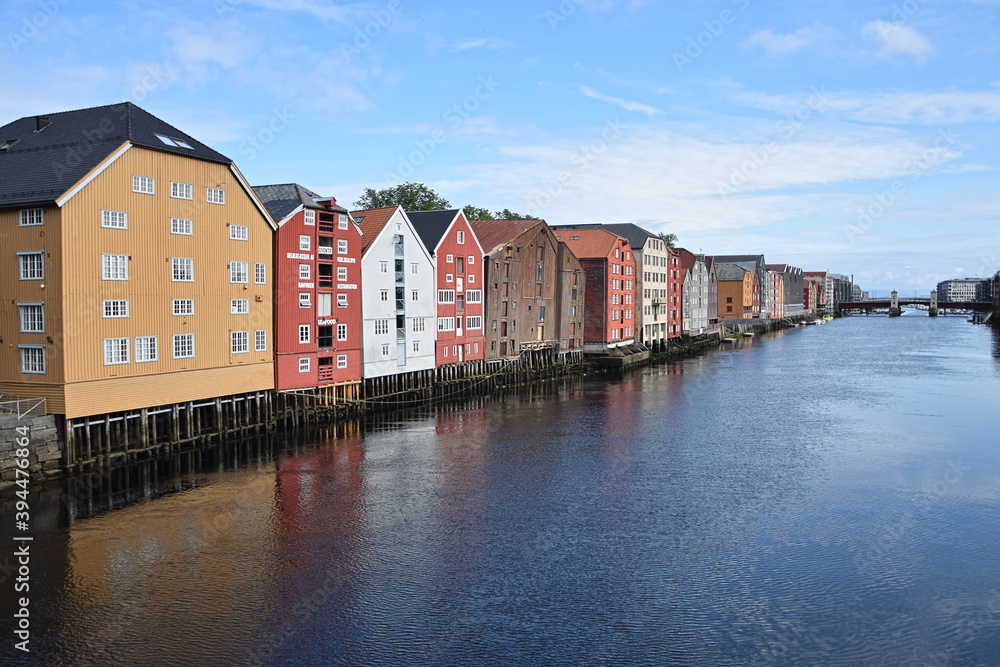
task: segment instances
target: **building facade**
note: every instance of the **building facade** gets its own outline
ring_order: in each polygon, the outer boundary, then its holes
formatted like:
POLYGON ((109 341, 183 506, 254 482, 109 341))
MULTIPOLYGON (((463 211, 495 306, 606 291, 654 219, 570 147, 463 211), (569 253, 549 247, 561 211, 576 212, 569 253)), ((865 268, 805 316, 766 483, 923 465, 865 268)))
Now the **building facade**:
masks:
POLYGON ((752 319, 755 305, 754 299, 755 289, 754 273, 737 264, 716 263, 715 268, 718 281, 718 304, 720 320, 731 319, 752 319))
POLYGON ((772 319, 779 319, 785 317, 785 286, 782 274, 778 271, 768 268, 768 283, 770 310, 769 317, 772 319))
POLYGON ((682 331, 685 335, 700 334, 708 330, 709 326, 710 284, 709 272, 704 255, 697 255, 685 249, 679 249, 679 257, 683 277, 682 286, 682 331))
POLYGON ((278 225, 275 243, 274 299, 276 314, 274 331, 275 379, 276 390, 287 390, 335 385, 358 385, 362 377, 362 321, 361 230, 343 207, 338 206, 334 198, 326 198, 297 184, 256 186, 254 190, 278 225))
POLYGON ((436 365, 486 359, 483 313, 483 250, 462 210, 406 212, 408 217, 435 261, 437 284, 436 365))
POLYGON ((4 147, 0 152, 0 226, 5 236, 0 284, 0 340, 0 392, 47 399, 47 411, 70 418, 138 409, 273 388, 273 221, 231 160, 130 102, 18 120, 3 127, 4 147))
POLYGON ((780 273, 783 284, 781 288, 784 295, 784 301, 782 309, 783 316, 793 317, 804 313, 803 294, 803 272, 801 268, 785 264, 768 264, 766 269, 770 272, 780 273))
POLYGON ((435 341, 437 316, 436 297, 437 281, 433 259, 400 206, 350 212, 362 231, 361 292, 363 323, 363 378, 372 378, 434 369, 436 365, 435 341))
POLYGON ((750 318, 768 318, 770 313, 770 296, 768 287, 767 266, 763 255, 726 255, 714 257, 715 261, 721 263, 736 264, 753 273, 753 303, 750 318))

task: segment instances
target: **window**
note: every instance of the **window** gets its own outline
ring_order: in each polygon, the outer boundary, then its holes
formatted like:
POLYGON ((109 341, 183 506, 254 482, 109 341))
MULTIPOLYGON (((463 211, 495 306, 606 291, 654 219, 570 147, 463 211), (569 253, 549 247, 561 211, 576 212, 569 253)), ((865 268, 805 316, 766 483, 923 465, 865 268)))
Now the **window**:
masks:
POLYGON ((298 369, 300 373, 310 372, 310 359, 307 357, 299 357, 298 360, 298 369))
POLYGON ((346 293, 337 293, 337 302, 338 308, 348 307, 348 299, 346 293))
POLYGON ((414 301, 418 301, 419 299, 419 291, 417 290, 412 290, 411 293, 411 300, 414 301))
POLYGON ((346 214, 338 214, 338 226, 340 230, 348 230, 348 220, 346 214))
POLYGON ((437 329, 440 333, 440 331, 453 331, 455 328, 455 318, 451 317, 442 317, 438 319, 438 325, 437 329))
POLYGON ((128 280, 128 256, 115 254, 102 254, 102 280, 117 280, 121 281, 128 280))
POLYGON ((342 342, 347 340, 348 333, 348 329, 347 324, 339 323, 337 326, 337 340, 342 342))
POLYGON ((191 358, 195 356, 194 351, 194 334, 177 334, 173 336, 173 358, 191 358))
POLYGON ((447 254, 446 257, 446 262, 449 263, 454 263, 454 258, 453 254, 447 254))
POLYGON ((208 203, 219 204, 225 204, 225 190, 211 187, 206 187, 206 200, 208 203))
POLYGON ((544 322, 545 320, 545 306, 539 306, 538 309, 538 322, 544 322))
POLYGON ((465 240, 465 232, 461 230, 460 229, 457 233, 457 243, 460 244, 464 244, 465 240))
POLYGON ((103 318, 125 318, 129 317, 129 300, 103 300, 103 318))
POLYGON ((18 307, 21 333, 44 333, 44 307, 42 303, 19 303, 18 307))
POLYGON ((347 363, 347 354, 338 354, 337 357, 337 369, 346 369, 348 364, 347 363))
POLYGON ((380 319, 376 320, 375 319, 374 330, 375 335, 384 335, 388 333, 388 319, 380 319))
POLYGON ((420 350, 420 342, 418 341, 413 341, 412 346, 412 351, 417 354, 420 350))
POLYGON ((380 300, 383 302, 387 302, 388 300, 389 291, 386 289, 382 289, 384 290, 380 290, 380 300))
POLYGON ((482 329, 482 316, 466 316, 466 329, 482 329))
POLYGON ((337 267, 337 278, 338 282, 346 282, 348 279, 348 272, 347 267, 337 267))
POLYGON ((231 314, 249 314, 249 299, 231 299, 231 314))
POLYGON ((255 284, 266 284, 266 277, 267 273, 266 264, 258 262, 254 264, 254 268, 255 284))
POLYGON ((44 279, 44 260, 42 252, 18 252, 19 270, 19 274, 20 280, 39 280, 44 279))
POLYGON ((310 293, 299 293, 298 298, 299 296, 299 308, 307 308, 311 306, 310 293))
POLYGON ((311 226, 315 225, 315 210, 304 210, 304 225, 311 226))
POLYGON ((104 339, 103 343, 104 351, 104 365, 125 364, 129 362, 129 338, 112 338, 104 339))
POLYGON ((416 263, 412 263, 411 266, 411 274, 418 274, 418 264, 416 263))
POLYGON ((332 294, 328 293, 317 293, 317 317, 329 317, 332 313, 332 294))
POLYGON ((187 235, 193 235, 193 219, 176 218, 172 217, 171 220, 171 226, 170 230, 172 234, 187 235))
POLYGON ((173 198, 177 198, 190 200, 193 199, 193 188, 192 184, 171 181, 171 191, 170 196, 173 198))
POLYGON ((46 372, 45 363, 45 350, 44 346, 38 345, 19 345, 21 365, 21 373, 43 374, 46 372))
POLYGON ((172 281, 177 282, 193 282, 193 258, 172 258, 172 281))
POLYGON ((256 352, 266 351, 267 347, 267 330, 255 330, 254 335, 255 344, 255 348, 254 348, 256 352))
POLYGON ((246 241, 248 240, 249 228, 247 225, 243 225, 231 224, 229 227, 229 238, 232 240, 239 240, 246 241))
POLYGON ((135 359, 137 363, 158 361, 158 355, 157 336, 141 336, 135 338, 135 359))
POLYGON ((443 352, 442 356, 445 357, 449 356, 448 355, 448 351, 449 349, 447 345, 443 346, 443 352))
POLYGON ((173 299, 172 304, 172 313, 174 316, 181 315, 194 315, 194 299, 173 299))
POLYGON ((380 273, 384 274, 388 273, 388 262, 386 261, 381 261, 380 264, 380 273))
POLYGON ((453 274, 446 274, 446 283, 450 283, 454 282, 454 278, 453 274))
POLYGON ((308 235, 299 235, 299 250, 309 251, 311 248, 311 237, 308 235))
POLYGON ((425 318, 414 318, 412 321, 412 331, 416 333, 425 332, 425 318))
POLYGON ((381 353, 383 357, 388 357, 390 352, 390 345, 388 344, 382 344, 381 349, 381 353))
POLYGON ((347 239, 338 239, 337 243, 338 245, 337 250, 338 254, 348 254, 348 243, 347 239))
POLYGON ((310 279, 311 269, 309 264, 299 264, 299 280, 306 281, 310 279))
POLYGON ((438 295, 438 302, 444 304, 455 303, 455 290, 439 290, 438 295))
POLYGON ((147 194, 155 194, 155 179, 150 177, 141 176, 137 175, 133 175, 133 179, 132 184, 133 192, 147 194))
POLYGON ((310 325, 306 324, 300 324, 298 328, 298 339, 300 344, 305 344, 309 343, 311 338, 310 325))
POLYGON ((481 290, 468 290, 466 293, 466 297, 467 303, 471 304, 476 303, 481 303, 482 299, 482 294, 481 290))
POLYGON ((30 209, 23 209, 19 211, 18 226, 35 226, 42 225, 44 221, 43 209, 39 208, 34 208, 30 209))
POLYGON ((184 140, 166 136, 161 134, 155 133, 155 135, 163 144, 173 147, 180 147, 192 150, 194 150, 192 146, 184 140))
POLYGON ((234 354, 247 353, 249 349, 248 344, 248 331, 231 331, 231 352, 234 354))
POLYGON ((101 212, 101 227, 119 229, 127 229, 127 212, 102 209, 101 212))
POLYGON ((232 261, 230 264, 230 283, 248 283, 248 273, 249 263, 245 261, 232 261))

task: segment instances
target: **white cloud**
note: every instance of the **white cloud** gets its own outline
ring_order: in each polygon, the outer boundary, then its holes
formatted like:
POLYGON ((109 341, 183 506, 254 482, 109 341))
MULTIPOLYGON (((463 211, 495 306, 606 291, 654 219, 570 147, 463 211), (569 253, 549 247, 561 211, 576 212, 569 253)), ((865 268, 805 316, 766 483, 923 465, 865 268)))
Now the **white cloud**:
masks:
POLYGON ((629 111, 635 111, 644 113, 650 116, 663 113, 661 110, 646 104, 640 102, 617 97, 608 96, 601 93, 588 86, 580 86, 580 91, 588 97, 613 104, 629 111))
POLYGON ((484 38, 469 39, 459 42, 453 49, 459 51, 474 49, 499 50, 516 47, 516 43, 494 37, 482 37, 484 38))
POLYGON ((862 27, 862 33, 879 44, 880 48, 877 55, 883 57, 898 55, 908 55, 920 60, 924 59, 932 50, 931 42, 913 27, 895 24, 880 19, 869 22, 862 27))
POLYGON ((772 56, 786 55, 810 47, 815 43, 817 36, 814 30, 807 28, 802 28, 792 33, 783 35, 775 33, 769 29, 763 29, 758 31, 745 41, 743 45, 752 46, 759 46, 772 56))

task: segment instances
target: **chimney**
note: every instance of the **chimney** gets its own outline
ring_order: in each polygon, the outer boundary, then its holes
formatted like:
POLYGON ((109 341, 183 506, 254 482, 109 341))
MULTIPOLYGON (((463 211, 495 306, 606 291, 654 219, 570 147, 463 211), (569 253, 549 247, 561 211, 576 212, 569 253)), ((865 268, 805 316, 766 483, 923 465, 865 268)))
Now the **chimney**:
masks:
POLYGON ((35 116, 36 124, 36 128, 33 132, 39 132, 46 128, 51 122, 47 117, 43 116, 35 116))

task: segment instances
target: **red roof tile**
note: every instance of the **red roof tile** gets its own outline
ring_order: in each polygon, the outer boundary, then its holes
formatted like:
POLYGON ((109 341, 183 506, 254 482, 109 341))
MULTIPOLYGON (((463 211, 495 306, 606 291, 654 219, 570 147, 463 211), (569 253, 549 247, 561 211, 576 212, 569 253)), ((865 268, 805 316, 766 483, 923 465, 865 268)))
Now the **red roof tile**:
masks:
POLYGON ((604 229, 562 229, 554 228, 553 231, 558 240, 564 241, 578 259, 606 259, 611 255, 617 242, 623 240, 628 243, 626 239, 604 229))
POLYGON ((545 224, 543 220, 494 220, 470 220, 471 227, 485 254, 490 255, 502 246, 520 235, 527 230, 540 224, 545 224))
POLYGON ((351 217, 357 220, 360 218, 359 223, 363 235, 362 240, 362 253, 364 253, 400 206, 392 206, 383 208, 354 211, 351 212, 351 217))

